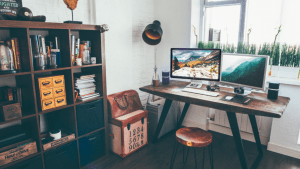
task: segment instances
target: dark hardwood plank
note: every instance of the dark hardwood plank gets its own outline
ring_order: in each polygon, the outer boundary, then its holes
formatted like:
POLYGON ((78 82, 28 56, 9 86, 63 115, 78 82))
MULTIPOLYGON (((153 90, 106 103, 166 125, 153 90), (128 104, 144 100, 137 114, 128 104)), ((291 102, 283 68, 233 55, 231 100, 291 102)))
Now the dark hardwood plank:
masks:
MULTIPOLYGON (((140 90, 146 92, 169 99, 180 101, 201 106, 215 108, 226 111, 231 112, 237 112, 247 114, 264 116, 280 118, 282 115, 286 107, 290 100, 290 98, 286 97, 280 97, 276 100, 271 100, 267 99, 267 94, 263 93, 259 93, 253 92, 248 96, 254 99, 250 104, 246 105, 220 100, 223 96, 229 95, 234 96, 233 89, 227 88, 221 88, 221 91, 217 91, 219 94, 219 96, 215 97, 197 94, 193 93, 183 92, 176 90, 172 89, 178 89, 183 88, 189 84, 189 82, 175 81, 171 81, 169 85, 164 85, 160 84, 157 88, 150 85, 140 88, 140 90)), ((206 90, 206 85, 202 85, 202 90, 206 90)))
MULTIPOLYGON (((82 169, 121 169, 165 169, 169 168, 175 137, 175 133, 172 132, 159 142, 154 145, 149 141, 148 145, 123 159, 116 155, 111 153, 106 157, 97 160, 82 169)), ((213 136, 213 144, 214 166, 215 169, 241 169, 238 154, 235 149, 234 141, 233 137, 210 131, 213 136)), ((257 169, 291 169, 300 168, 300 160, 272 152, 266 150, 266 146, 263 146, 263 150, 264 156, 257 169)), ((191 149, 186 165, 182 163, 182 146, 179 146, 173 169, 188 169, 195 168, 194 155, 191 149)), ((246 159, 249 163, 249 169, 258 154, 255 143, 243 140, 246 154, 246 159)), ((202 165, 202 157, 203 159, 202 147, 197 149, 197 161, 198 165, 202 165)), ((206 148, 205 164, 204 169, 210 169, 209 158, 208 152, 206 148)))

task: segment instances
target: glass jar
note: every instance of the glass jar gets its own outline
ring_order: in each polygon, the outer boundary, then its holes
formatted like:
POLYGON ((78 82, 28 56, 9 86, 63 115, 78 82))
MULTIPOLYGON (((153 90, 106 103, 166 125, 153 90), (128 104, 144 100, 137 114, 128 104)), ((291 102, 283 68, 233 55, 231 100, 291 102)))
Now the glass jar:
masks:
POLYGON ((50 55, 50 57, 48 57, 48 68, 53 69, 57 68, 56 55, 56 53, 55 52, 51 52, 50 55))

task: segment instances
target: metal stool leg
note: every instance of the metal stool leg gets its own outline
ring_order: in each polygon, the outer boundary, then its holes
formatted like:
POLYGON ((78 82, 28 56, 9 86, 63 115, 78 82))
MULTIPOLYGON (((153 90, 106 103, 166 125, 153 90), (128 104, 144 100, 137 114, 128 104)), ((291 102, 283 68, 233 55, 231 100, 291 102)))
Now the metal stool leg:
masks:
POLYGON ((214 169, 213 162, 213 152, 212 145, 211 143, 208 147, 209 151, 210 162, 211 168, 212 169, 214 169))
POLYGON ((185 155, 184 151, 185 147, 184 149, 185 146, 183 144, 183 163, 185 164, 187 160, 189 152, 189 146, 187 152, 186 159, 184 161, 184 153, 185 155))
POLYGON ((194 152, 195 162, 195 168, 197 169, 197 165, 196 154, 196 148, 194 148, 194 152))
POLYGON ((202 169, 204 169, 205 157, 205 147, 203 147, 203 156, 202 165, 202 169))
POLYGON ((176 139, 175 142, 174 146, 171 160, 170 165, 170 169, 172 169, 174 164, 177 152, 179 145, 179 143, 177 143, 176 139))

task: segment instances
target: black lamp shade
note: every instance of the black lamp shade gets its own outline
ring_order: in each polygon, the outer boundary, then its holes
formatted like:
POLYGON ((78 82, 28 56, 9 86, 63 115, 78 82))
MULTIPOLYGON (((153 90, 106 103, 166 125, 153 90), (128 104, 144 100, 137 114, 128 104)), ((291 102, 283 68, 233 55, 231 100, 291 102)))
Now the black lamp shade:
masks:
POLYGON ((151 45, 156 45, 160 43, 163 32, 162 28, 160 26, 160 22, 156 20, 151 24, 147 25, 142 35, 143 40, 148 44, 151 45))

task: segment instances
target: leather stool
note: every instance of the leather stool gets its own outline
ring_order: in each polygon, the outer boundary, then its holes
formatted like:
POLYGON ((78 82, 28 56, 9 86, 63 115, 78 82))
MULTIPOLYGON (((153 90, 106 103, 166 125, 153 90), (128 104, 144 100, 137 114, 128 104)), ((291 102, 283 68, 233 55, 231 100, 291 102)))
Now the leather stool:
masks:
POLYGON ((173 150, 170 166, 170 169, 172 169, 174 164, 179 144, 180 142, 183 146, 183 163, 186 163, 190 147, 194 147, 195 167, 197 169, 196 151, 195 148, 199 147, 203 147, 203 157, 202 168, 204 168, 205 146, 206 148, 207 146, 209 150, 210 164, 212 169, 213 169, 213 160, 212 141, 212 134, 199 128, 191 127, 186 127, 180 129, 176 131, 176 139, 175 144, 173 150), (187 152, 186 159, 184 159, 184 147, 187 146, 188 148, 187 152))

